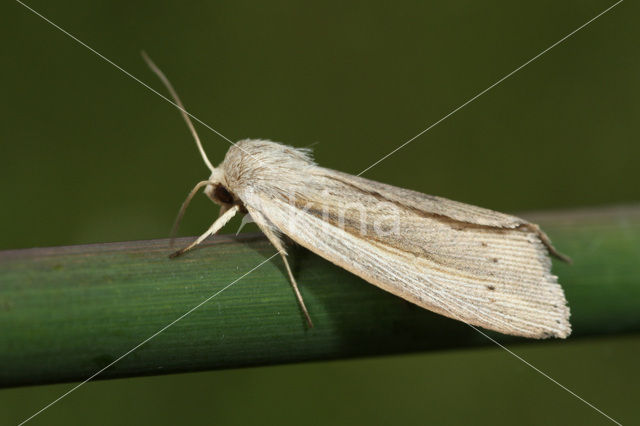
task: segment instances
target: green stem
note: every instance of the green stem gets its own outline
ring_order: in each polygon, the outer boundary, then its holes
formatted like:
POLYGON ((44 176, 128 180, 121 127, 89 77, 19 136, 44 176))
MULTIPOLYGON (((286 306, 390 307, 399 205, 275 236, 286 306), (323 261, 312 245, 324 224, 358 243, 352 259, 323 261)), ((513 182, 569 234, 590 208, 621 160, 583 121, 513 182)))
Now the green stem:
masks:
MULTIPOLYGON (((205 300, 201 306, 101 373, 98 378, 133 376, 192 371, 486 345, 493 343, 466 325, 423 310, 377 288, 305 250, 293 249, 294 271, 316 327, 307 329, 279 257, 269 258, 276 252, 262 236, 245 234, 239 237, 221 236, 178 259, 168 260, 168 240, 161 240, 8 251, 0 252, 0 387, 85 380, 205 300), (214 297, 210 297, 237 280, 234 284, 214 297)), ((573 266, 554 261, 554 269, 566 291, 572 312, 573 337, 640 331, 640 207, 524 215, 542 226, 559 250, 573 257, 573 266)), ((500 342, 524 341, 512 337, 491 333, 500 342)), ((185 244, 192 239, 180 239, 178 245, 185 244)))

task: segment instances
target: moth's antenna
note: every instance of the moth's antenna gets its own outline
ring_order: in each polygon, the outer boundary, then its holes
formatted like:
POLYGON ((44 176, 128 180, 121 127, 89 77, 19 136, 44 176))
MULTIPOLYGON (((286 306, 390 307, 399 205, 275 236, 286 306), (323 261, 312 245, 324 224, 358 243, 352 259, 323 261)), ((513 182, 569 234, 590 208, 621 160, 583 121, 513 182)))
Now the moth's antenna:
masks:
POLYGON ((177 231, 180 223, 188 206, 192 199, 198 191, 202 187, 210 183, 208 180, 198 182, 190 192, 183 203, 175 220, 170 234, 170 247, 173 247, 174 242, 177 231))
POLYGON ((200 153, 207 167, 213 172, 215 169, 208 158, 203 148, 202 144, 196 131, 178 95, 168 79, 144 51, 140 51, 143 58, 152 71, 157 75, 166 87, 175 101, 186 123, 194 138, 200 153))

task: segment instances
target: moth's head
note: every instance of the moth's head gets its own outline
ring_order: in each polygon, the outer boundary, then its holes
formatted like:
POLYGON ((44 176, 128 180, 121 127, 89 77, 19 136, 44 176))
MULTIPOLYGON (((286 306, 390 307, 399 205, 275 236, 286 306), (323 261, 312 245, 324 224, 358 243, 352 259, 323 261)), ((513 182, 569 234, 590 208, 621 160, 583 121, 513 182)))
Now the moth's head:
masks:
POLYGON ((210 177, 205 187, 204 192, 213 202, 222 206, 231 207, 236 202, 236 198, 232 192, 227 187, 224 182, 224 173, 218 168, 214 168, 210 177))

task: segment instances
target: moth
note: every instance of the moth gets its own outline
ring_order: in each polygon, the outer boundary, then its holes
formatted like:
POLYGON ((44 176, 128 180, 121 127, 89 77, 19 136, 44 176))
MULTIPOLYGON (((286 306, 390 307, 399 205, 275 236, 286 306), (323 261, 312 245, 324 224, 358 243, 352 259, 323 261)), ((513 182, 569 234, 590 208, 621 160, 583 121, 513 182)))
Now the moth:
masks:
POLYGON ((318 166, 313 160, 309 151, 266 140, 241 140, 230 147, 222 163, 215 168, 208 159, 193 125, 172 85, 155 64, 143 53, 145 60, 166 86, 180 109, 205 163, 211 172, 209 178, 196 184, 181 207, 176 225, 193 197, 201 188, 212 201, 220 206, 220 214, 210 227, 190 245, 174 253, 170 257, 181 255, 216 233, 236 214, 248 214, 279 252, 301 309, 310 327, 312 322, 287 258, 283 236, 384 290, 431 311, 477 326, 507 334, 532 338, 567 337, 571 332, 569 308, 562 288, 551 271, 550 255, 569 260, 554 249, 546 234, 535 224, 514 216, 385 184, 318 166))

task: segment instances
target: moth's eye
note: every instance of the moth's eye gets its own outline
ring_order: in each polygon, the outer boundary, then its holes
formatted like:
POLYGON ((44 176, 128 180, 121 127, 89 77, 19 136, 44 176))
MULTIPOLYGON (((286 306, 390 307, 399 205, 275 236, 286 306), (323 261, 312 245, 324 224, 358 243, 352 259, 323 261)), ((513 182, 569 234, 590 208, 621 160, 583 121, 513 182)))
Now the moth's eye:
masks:
POLYGON ((234 199, 230 192, 223 186, 221 185, 217 185, 214 191, 214 195, 216 199, 217 199, 221 202, 227 204, 232 204, 234 201, 234 199))

